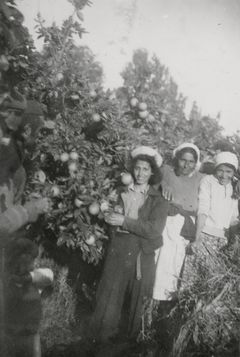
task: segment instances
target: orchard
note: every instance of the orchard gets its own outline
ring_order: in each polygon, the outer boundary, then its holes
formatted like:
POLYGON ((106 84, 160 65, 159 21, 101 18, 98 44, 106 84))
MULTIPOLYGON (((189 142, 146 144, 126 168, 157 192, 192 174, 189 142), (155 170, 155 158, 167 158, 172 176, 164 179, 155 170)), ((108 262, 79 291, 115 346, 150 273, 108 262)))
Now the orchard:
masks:
MULTIPOLYGON (((153 146, 161 152, 166 162, 170 160, 169 154, 175 146, 184 141, 191 141, 197 144, 204 155, 211 154, 217 142, 227 140, 239 151, 240 147, 240 138, 237 134, 226 139, 217 118, 202 117, 196 103, 194 103, 189 118, 186 118, 185 109, 186 98, 179 90, 168 70, 155 55, 150 58, 146 50, 136 50, 131 61, 122 72, 123 86, 112 91, 103 89, 103 71, 91 50, 86 46, 81 46, 74 40, 77 36, 81 39, 85 32, 82 13, 85 7, 91 5, 89 0, 78 0, 70 1, 73 7, 73 14, 60 26, 52 25, 47 27, 39 14, 37 19, 36 30, 39 38, 43 39, 44 47, 39 53, 35 48, 27 29, 23 25, 23 16, 18 10, 14 0, 0 2, 0 76, 1 80, 0 95, 0 119, 6 121, 10 135, 16 135, 20 116, 12 112, 10 119, 6 120, 4 104, 10 100, 36 101, 42 108, 42 126, 30 146, 26 145, 23 156, 27 177, 25 196, 48 197, 51 201, 52 211, 34 225, 26 228, 29 234, 35 234, 34 238, 43 249, 45 256, 53 257, 57 261, 62 248, 70 258, 62 262, 67 265, 76 254, 88 264, 99 265, 104 257, 108 242, 107 226, 104 220, 104 214, 112 209, 122 214, 122 209, 117 203, 116 186, 121 185, 129 186, 133 181, 129 169, 129 150, 139 144, 153 146)), ((10 137, 1 137, 2 144, 8 146, 10 137)), ((26 125, 26 142, 31 136, 26 125)), ((33 115, 31 119, 34 123, 36 119, 33 115)))

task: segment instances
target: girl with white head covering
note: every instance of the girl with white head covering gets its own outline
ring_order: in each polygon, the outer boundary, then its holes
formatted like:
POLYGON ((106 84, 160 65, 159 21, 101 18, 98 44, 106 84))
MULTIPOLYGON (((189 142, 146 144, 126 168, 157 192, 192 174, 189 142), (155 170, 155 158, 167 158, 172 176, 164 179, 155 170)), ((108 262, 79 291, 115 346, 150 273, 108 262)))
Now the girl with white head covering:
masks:
POLYGON ((233 152, 221 152, 216 155, 214 163, 214 174, 205 176, 200 183, 199 198, 199 203, 197 221, 197 225, 196 240, 193 244, 194 249, 205 257, 209 261, 210 256, 208 252, 213 252, 223 246, 227 243, 227 235, 230 225, 236 223, 239 215, 238 208, 238 201, 233 198, 233 179, 235 174, 238 169, 238 158, 233 152))
POLYGON ((156 257, 156 274, 153 293, 153 299, 160 301, 172 300, 173 295, 177 290, 180 273, 183 266, 186 253, 186 248, 191 240, 195 239, 195 218, 197 213, 198 199, 198 192, 200 181, 203 176, 198 170, 200 163, 200 152, 197 146, 191 143, 184 143, 177 147, 173 152, 173 167, 166 165, 161 168, 162 174, 161 188, 164 197, 170 201, 170 207, 166 224, 163 234, 163 246, 160 248, 156 257))
POLYGON ((123 306, 126 295, 130 298, 130 307, 128 317, 128 326, 124 332, 131 338, 137 337, 141 324, 143 305, 145 296, 151 298, 155 273, 155 252, 162 244, 162 232, 166 222, 168 207, 168 203, 159 192, 151 186, 151 182, 162 163, 162 158, 157 151, 149 147, 141 146, 131 151, 133 181, 127 186, 119 188, 118 212, 108 212, 105 216, 105 221, 110 225, 110 242, 102 276, 97 290, 96 307, 91 320, 90 330, 92 337, 101 341, 105 341, 114 336, 118 335, 123 306), (119 205, 121 206, 123 213, 119 213, 119 205))

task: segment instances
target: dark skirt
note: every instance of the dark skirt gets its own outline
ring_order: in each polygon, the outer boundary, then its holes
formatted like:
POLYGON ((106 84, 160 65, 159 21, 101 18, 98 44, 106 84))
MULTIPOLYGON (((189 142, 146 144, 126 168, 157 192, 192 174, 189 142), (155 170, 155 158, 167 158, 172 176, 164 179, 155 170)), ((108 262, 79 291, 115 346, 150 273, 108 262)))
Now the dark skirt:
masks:
POLYGON ((155 272, 154 252, 150 254, 145 254, 141 251, 138 237, 131 234, 117 232, 112 239, 108 251, 102 276, 98 288, 96 298, 96 307, 91 320, 91 326, 92 336, 97 339, 102 341, 106 340, 110 337, 116 335, 119 331, 119 326, 122 314, 122 310, 126 296, 130 297, 130 308, 128 322, 128 329, 124 329, 130 337, 136 337, 141 325, 141 320, 144 297, 152 296, 152 292, 155 272), (139 265, 141 273, 141 277, 137 279, 137 260, 139 260, 139 265))

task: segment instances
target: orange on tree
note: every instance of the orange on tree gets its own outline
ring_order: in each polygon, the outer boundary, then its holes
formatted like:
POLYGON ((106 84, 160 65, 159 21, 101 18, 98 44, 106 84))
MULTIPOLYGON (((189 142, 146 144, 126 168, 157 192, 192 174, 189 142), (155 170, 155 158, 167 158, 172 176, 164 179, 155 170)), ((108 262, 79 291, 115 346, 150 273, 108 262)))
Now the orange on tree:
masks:
POLYGON ((155 121, 155 117, 151 114, 150 113, 147 117, 147 121, 150 122, 154 122, 155 121))
POLYGON ((64 79, 64 77, 62 73, 60 72, 58 72, 56 76, 56 80, 59 82, 64 79))
POLYGON ((90 214, 93 215, 98 215, 100 211, 100 204, 99 206, 98 202, 94 202, 89 206, 89 210, 88 208, 90 214))
POLYGON ((69 171, 73 172, 77 171, 77 166, 76 162, 71 162, 68 167, 69 169, 69 171))
POLYGON ((133 181, 132 175, 129 173, 125 173, 121 174, 121 182, 125 185, 130 185, 133 181))
POLYGON ((138 103, 138 99, 134 97, 132 99, 131 97, 130 104, 132 107, 136 107, 138 103))
POLYGON ((142 119, 146 119, 148 116, 148 111, 140 111, 138 114, 138 116, 142 119))
POLYGON ((88 245, 95 245, 96 240, 94 235, 92 234, 90 235, 89 236, 85 241, 88 245))
POLYGON ((67 162, 69 159, 69 154, 65 152, 60 155, 60 160, 63 162, 67 162))
POLYGON ((93 121, 95 122, 99 122, 101 119, 100 115, 98 113, 94 113, 92 117, 93 121))
POLYGON ((53 187, 52 185, 51 192, 52 196, 55 197, 59 196, 60 192, 60 190, 58 186, 54 185, 53 187))
POLYGON ((142 102, 138 104, 138 107, 140 111, 146 111, 147 107, 147 104, 144 102, 142 102))
POLYGON ((71 157, 69 158, 75 161, 78 160, 79 155, 78 154, 76 151, 72 151, 69 156, 71 157))
POLYGON ((79 208, 80 207, 81 207, 83 203, 84 202, 79 199, 80 198, 75 198, 74 202, 75 206, 79 208))

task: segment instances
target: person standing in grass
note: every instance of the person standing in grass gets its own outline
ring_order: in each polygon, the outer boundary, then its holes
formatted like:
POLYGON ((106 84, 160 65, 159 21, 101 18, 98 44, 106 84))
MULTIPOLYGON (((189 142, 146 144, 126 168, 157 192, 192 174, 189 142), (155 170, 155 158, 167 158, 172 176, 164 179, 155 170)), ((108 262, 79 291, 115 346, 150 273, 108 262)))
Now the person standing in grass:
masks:
POLYGON ((206 263, 210 264, 214 259, 215 252, 228 243, 228 233, 230 226, 237 223, 239 214, 238 207, 238 201, 234 196, 234 189, 233 184, 234 176, 238 169, 238 158, 233 152, 221 152, 216 155, 214 163, 214 174, 205 176, 201 181, 198 200, 199 200, 197 222, 196 238, 192 245, 193 250, 196 252, 197 256, 200 256, 205 259, 206 263))
POLYGON ((166 226, 163 232, 163 245, 159 250, 156 257, 156 274, 153 292, 153 300, 162 302, 171 301, 178 289, 179 278, 184 262, 186 254, 186 249, 190 241, 195 239, 195 220, 197 212, 198 202, 198 192, 200 181, 204 175, 198 172, 200 160, 200 152, 197 146, 191 143, 184 143, 177 147, 173 153, 173 166, 164 165, 161 169, 162 175, 161 187, 163 195, 170 202, 166 226))
POLYGON ((111 341, 113 337, 122 338, 136 338, 140 330, 143 311, 144 298, 151 298, 155 273, 155 252, 162 244, 162 232, 166 222, 168 207, 168 202, 162 197, 161 193, 151 186, 152 180, 157 173, 162 162, 162 158, 157 151, 149 147, 141 146, 131 151, 133 182, 128 186, 119 188, 119 203, 122 208, 122 213, 110 212, 104 218, 111 228, 110 243, 101 280, 99 284, 96 296, 96 307, 92 317, 91 324, 94 339, 103 342, 111 341), (124 324, 124 331, 120 328, 123 315, 124 302, 129 302, 129 312, 127 318, 128 322, 124 324))

